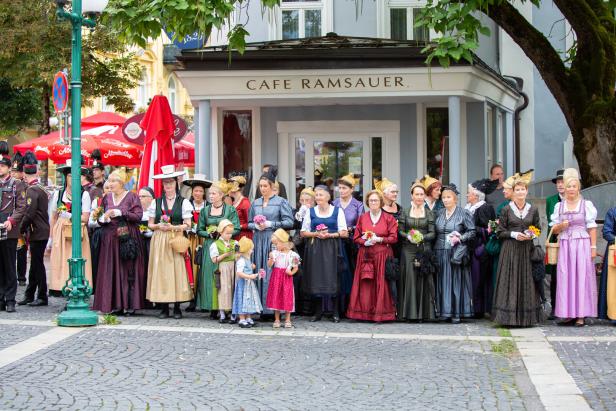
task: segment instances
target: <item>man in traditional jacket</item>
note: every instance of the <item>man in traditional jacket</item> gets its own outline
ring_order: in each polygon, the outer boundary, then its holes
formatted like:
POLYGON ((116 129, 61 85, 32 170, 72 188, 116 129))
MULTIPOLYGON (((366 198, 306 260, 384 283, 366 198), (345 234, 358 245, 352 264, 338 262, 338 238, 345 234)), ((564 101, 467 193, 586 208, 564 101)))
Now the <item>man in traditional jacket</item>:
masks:
POLYGON ((24 158, 25 181, 27 185, 26 194, 26 210, 20 226, 20 231, 27 239, 30 246, 31 260, 28 282, 24 299, 18 302, 19 305, 44 306, 48 305, 46 270, 44 264, 44 254, 50 234, 50 228, 48 208, 50 194, 40 183, 38 177, 38 163, 34 154, 28 150, 24 158))
POLYGON ((17 242, 20 224, 26 208, 26 188, 24 182, 14 179, 10 174, 12 163, 9 153, 8 143, 0 140, 0 311, 15 312, 15 297, 17 288, 16 261, 17 242))

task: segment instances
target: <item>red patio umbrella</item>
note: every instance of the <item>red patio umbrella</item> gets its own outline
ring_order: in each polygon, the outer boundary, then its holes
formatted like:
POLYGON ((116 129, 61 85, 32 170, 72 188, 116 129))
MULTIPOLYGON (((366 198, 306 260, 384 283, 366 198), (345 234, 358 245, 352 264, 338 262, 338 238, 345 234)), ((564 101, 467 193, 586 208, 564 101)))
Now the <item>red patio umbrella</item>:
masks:
POLYGON ((162 194, 162 181, 152 179, 153 176, 161 173, 161 166, 174 164, 174 157, 172 141, 172 137, 175 127, 171 110, 167 98, 161 95, 156 95, 152 100, 140 124, 141 129, 145 130, 145 144, 141 166, 138 188, 149 186, 154 188, 155 196, 158 197, 162 194))
POLYGON ((195 144, 194 133, 190 132, 182 139, 174 144, 175 156, 175 160, 177 164, 189 165, 193 165, 195 162, 195 144))

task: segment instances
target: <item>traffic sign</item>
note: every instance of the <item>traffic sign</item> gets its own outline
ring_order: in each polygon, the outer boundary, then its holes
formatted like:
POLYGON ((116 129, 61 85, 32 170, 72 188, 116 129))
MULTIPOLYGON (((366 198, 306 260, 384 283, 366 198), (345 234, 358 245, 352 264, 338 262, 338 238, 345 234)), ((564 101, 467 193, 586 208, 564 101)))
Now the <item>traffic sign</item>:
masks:
POLYGON ((56 112, 61 113, 65 111, 67 107, 68 103, 69 95, 69 86, 67 77, 64 72, 60 71, 54 77, 52 90, 54 109, 55 107, 56 112))

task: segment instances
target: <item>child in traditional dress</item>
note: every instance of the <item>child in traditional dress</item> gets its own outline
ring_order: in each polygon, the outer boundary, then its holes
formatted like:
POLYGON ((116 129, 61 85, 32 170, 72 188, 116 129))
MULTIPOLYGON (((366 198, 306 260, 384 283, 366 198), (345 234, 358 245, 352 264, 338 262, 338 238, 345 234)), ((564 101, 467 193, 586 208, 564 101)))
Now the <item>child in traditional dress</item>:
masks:
POLYGON ((251 328, 254 324, 251 315, 262 312, 262 307, 258 290, 255 281, 258 275, 253 273, 255 266, 251 261, 251 257, 254 247, 252 240, 246 237, 242 237, 238 242, 239 246, 239 251, 236 263, 236 280, 232 314, 240 317, 239 326, 242 328, 251 328))
POLYGON ((218 265, 218 270, 214 275, 220 278, 215 278, 215 283, 218 290, 218 305, 220 317, 219 323, 229 323, 233 324, 238 321, 233 318, 229 314, 232 309, 233 299, 233 292, 235 272, 235 251, 236 241, 231 238, 234 231, 234 225, 229 219, 224 219, 218 224, 217 231, 220 236, 210 247, 210 257, 214 263, 218 265))
POLYGON ((272 243, 275 247, 274 251, 270 252, 268 260, 268 267, 273 267, 267 294, 266 305, 268 309, 274 310, 275 320, 272 328, 280 328, 280 311, 286 312, 284 328, 292 328, 291 318, 291 314, 295 309, 295 299, 294 292, 293 275, 297 272, 300 261, 299 255, 291 250, 293 245, 289 240, 289 234, 283 229, 278 229, 272 235, 272 243))

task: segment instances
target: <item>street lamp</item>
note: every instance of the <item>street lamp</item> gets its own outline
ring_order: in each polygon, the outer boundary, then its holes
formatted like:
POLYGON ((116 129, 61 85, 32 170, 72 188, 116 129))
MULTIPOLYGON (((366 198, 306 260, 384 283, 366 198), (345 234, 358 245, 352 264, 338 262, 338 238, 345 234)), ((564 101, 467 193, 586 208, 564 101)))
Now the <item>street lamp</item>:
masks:
POLYGON ((67 309, 58 315, 57 322, 59 326, 85 326, 96 325, 98 321, 98 315, 89 309, 89 298, 92 292, 92 288, 84 278, 84 267, 85 261, 82 257, 81 220, 81 102, 82 26, 93 28, 96 23, 94 19, 106 6, 109 0, 83 0, 83 8, 81 0, 56 0, 57 10, 57 15, 60 20, 69 20, 72 26, 71 89, 71 151, 72 205, 72 254, 69 260, 69 279, 63 288, 63 294, 68 297, 67 309), (65 9, 68 3, 72 3, 70 12, 65 9), (82 14, 86 14, 90 18, 85 18, 82 14))

